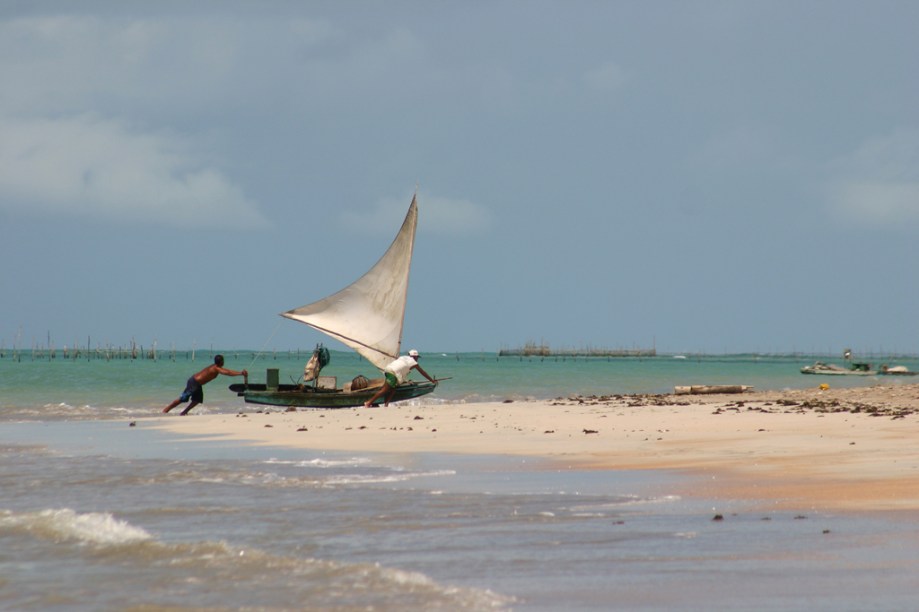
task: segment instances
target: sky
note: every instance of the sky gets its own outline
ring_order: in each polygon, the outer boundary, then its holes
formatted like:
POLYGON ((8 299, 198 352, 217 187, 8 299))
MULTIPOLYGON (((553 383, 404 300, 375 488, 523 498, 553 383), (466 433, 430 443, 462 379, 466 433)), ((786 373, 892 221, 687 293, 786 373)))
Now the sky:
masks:
POLYGON ((417 189, 420 212, 402 347, 433 351, 495 351, 534 342, 557 348, 655 348, 660 352, 919 352, 919 3, 910 0, 618 1, 171 1, 1 1, 0 10, 0 343, 6 347, 97 345, 308 350, 326 337, 278 314, 336 292, 363 274, 387 250, 417 189))

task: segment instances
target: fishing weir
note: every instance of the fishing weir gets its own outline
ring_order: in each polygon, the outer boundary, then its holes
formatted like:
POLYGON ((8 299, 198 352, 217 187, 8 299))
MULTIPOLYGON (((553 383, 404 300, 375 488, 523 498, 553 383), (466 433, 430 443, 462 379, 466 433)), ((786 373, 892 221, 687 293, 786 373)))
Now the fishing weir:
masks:
POLYGON ((530 357, 553 358, 635 358, 656 357, 656 348, 611 349, 590 347, 575 349, 553 349, 545 344, 526 343, 523 347, 513 348, 503 348, 499 350, 498 357, 530 357))
POLYGON ((8 360, 13 362, 68 361, 168 361, 175 362, 180 360, 195 361, 202 358, 206 361, 211 361, 216 354, 221 353, 228 358, 254 361, 258 358, 267 360, 290 359, 308 359, 313 349, 262 350, 216 349, 212 347, 205 349, 194 347, 190 349, 158 349, 155 341, 151 347, 146 348, 133 342, 128 346, 118 346, 110 344, 92 346, 88 340, 86 345, 75 344, 71 347, 56 348, 52 345, 33 345, 29 348, 23 348, 16 345, 9 349, 0 341, 0 361, 8 360))

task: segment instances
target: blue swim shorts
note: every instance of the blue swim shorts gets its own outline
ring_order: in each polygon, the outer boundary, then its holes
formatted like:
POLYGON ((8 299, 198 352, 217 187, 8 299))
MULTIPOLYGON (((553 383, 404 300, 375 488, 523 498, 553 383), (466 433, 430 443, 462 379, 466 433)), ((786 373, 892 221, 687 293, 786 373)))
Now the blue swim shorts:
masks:
POLYGON ((192 377, 188 379, 186 387, 179 398, 182 403, 192 400, 197 403, 203 403, 204 398, 203 391, 203 387, 192 377))

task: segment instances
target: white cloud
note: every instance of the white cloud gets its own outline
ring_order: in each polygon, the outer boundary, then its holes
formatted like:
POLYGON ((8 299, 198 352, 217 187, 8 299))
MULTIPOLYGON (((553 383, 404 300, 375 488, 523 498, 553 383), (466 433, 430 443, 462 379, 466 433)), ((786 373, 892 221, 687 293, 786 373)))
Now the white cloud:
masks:
POLYGON ((193 113, 187 100, 198 99, 197 109, 211 106, 209 101, 219 94, 201 82, 226 74, 233 52, 216 36, 206 44, 186 32, 194 26, 139 19, 104 19, 66 14, 0 21, 0 71, 4 81, 0 98, 0 209, 33 215, 62 215, 129 223, 144 222, 185 227, 264 227, 269 225, 254 203, 211 162, 201 159, 189 136, 179 136, 172 129, 151 129, 151 121, 136 118, 152 114, 160 119, 182 107, 185 118, 193 113), (134 120, 111 118, 116 115, 134 120))
MULTIPOLYGON (((491 217, 487 210, 482 206, 465 199, 453 199, 435 196, 418 195, 419 213, 419 224, 426 231, 439 234, 474 234, 486 231, 491 227, 491 217)), ((389 227, 398 228, 411 200, 410 196, 406 198, 385 198, 378 201, 371 211, 362 213, 346 212, 341 215, 343 223, 347 226, 361 229, 370 232, 375 232, 381 227, 389 227)))
POLYGON ((491 218, 487 209, 480 205, 465 199, 454 199, 442 197, 431 196, 425 198, 424 202, 430 221, 431 231, 448 234, 475 234, 483 232, 489 229, 491 225, 491 218))
POLYGON ((0 117, 0 207, 21 213, 40 215, 52 214, 94 218, 120 222, 145 222, 190 227, 265 228, 268 224, 254 203, 247 199, 240 189, 217 169, 196 159, 189 151, 185 141, 175 135, 134 130, 120 121, 89 115, 71 117, 16 119, 0 117))
POLYGON ((4 76, 4 86, 0 92, 0 103, 6 112, 53 113, 88 109, 103 98, 122 92, 122 98, 129 92, 146 95, 163 83, 150 77, 150 53, 157 45, 162 46, 163 31, 155 23, 139 21, 110 23, 96 18, 67 15, 55 15, 15 19, 0 23, 0 71, 4 76))
POLYGON ((616 91, 622 88, 626 81, 626 73, 620 66, 612 62, 608 62, 586 72, 583 77, 588 86, 594 89, 602 91, 616 91))
POLYGON ((860 224, 867 224, 876 226, 897 227, 906 224, 912 225, 919 222, 919 181, 913 182, 847 181, 842 181, 831 190, 831 200, 834 211, 844 220, 860 224))
MULTIPOLYGON (((129 18, 66 14, 27 17, 0 21, 0 73, 4 81, 0 93, 0 107, 7 113, 71 113, 92 111, 110 115, 129 109, 135 116, 174 117, 173 121, 187 120, 190 115, 204 117, 264 89, 278 89, 278 75, 285 75, 285 82, 302 73, 305 60, 325 45, 331 45, 340 35, 327 21, 295 18, 288 21, 268 13, 244 21, 219 11, 209 15, 149 15, 129 18)), ((368 57, 378 57, 370 49, 368 57)))
POLYGON ((845 222, 885 227, 913 227, 919 220, 919 129, 900 129, 887 136, 870 140, 849 155, 834 161, 830 167, 835 179, 831 180, 827 188, 829 211, 845 222))

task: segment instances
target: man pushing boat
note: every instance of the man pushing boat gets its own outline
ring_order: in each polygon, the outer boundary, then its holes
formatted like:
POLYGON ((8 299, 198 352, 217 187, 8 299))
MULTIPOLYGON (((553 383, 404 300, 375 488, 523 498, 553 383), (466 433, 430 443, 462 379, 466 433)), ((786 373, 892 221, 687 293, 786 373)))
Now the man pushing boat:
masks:
POLYGON ((248 382, 248 370, 235 371, 223 367, 224 363, 224 356, 219 354, 214 357, 214 364, 206 367, 188 379, 186 387, 180 397, 169 404, 162 412, 167 413, 179 404, 191 400, 189 404, 180 414, 185 416, 196 406, 204 401, 203 390, 203 385, 213 380, 220 374, 228 376, 243 376, 246 383, 248 382))

